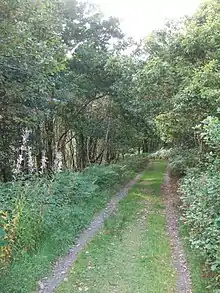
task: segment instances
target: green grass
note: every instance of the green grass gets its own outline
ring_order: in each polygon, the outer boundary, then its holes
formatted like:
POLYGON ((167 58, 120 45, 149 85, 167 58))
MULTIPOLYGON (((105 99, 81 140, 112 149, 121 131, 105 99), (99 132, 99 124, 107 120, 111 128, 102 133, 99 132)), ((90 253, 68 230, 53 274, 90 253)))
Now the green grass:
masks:
POLYGON ((208 293, 212 292, 208 289, 207 290, 208 283, 208 279, 202 277, 204 274, 203 268, 203 264, 201 260, 191 248, 189 242, 187 238, 187 232, 186 227, 182 224, 180 224, 180 236, 182 241, 188 264, 190 271, 191 280, 192 284, 192 293, 208 293))
POLYGON ((163 202, 160 196, 160 186, 162 182, 165 166, 164 162, 155 162, 153 166, 140 180, 131 190, 126 198, 119 203, 118 210, 116 214, 107 220, 104 227, 87 246, 85 250, 79 255, 70 272, 67 279, 57 288, 56 293, 74 293, 72 292, 107 293, 171 293, 175 291, 176 276, 172 265, 169 241, 166 231, 164 209, 163 202))
POLYGON ((78 208, 83 210, 83 213, 80 224, 76 223, 66 222, 60 223, 59 227, 57 227, 57 233, 47 237, 35 252, 31 254, 23 253, 23 256, 14 260, 5 273, 1 274, 0 281, 0 293, 28 293, 33 291, 37 281, 45 275, 51 269, 52 263, 59 255, 65 254, 70 246, 72 246, 74 238, 75 239, 82 228, 89 224, 95 212, 104 206, 109 197, 100 193, 98 198, 94 198, 90 203, 78 205, 78 208))

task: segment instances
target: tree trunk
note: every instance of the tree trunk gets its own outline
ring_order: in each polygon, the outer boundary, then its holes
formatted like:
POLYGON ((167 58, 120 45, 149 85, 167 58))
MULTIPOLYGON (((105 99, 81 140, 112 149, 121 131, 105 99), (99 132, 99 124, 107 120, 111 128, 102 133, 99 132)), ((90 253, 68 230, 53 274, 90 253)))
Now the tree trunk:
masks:
POLYGON ((143 153, 147 153, 148 151, 147 141, 145 138, 143 141, 143 147, 142 145, 143 151, 143 153))
POLYGON ((47 169, 50 171, 52 171, 53 165, 53 156, 54 138, 54 131, 53 118, 52 116, 47 119, 46 118, 45 127, 46 132, 47 138, 46 136, 47 146, 46 154, 47 160, 47 169))

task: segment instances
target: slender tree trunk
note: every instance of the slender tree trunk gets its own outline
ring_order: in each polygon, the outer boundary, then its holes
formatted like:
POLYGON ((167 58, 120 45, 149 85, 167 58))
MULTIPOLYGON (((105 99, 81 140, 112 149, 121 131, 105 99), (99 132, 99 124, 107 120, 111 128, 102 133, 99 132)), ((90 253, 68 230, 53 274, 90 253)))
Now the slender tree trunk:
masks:
POLYGON ((105 137, 104 146, 104 151, 103 158, 102 158, 104 163, 107 162, 108 162, 108 157, 109 147, 108 143, 109 145, 109 140, 110 124, 110 116, 108 119, 108 123, 105 137))
POLYGON ((15 158, 14 158, 13 154, 12 147, 15 147, 15 143, 16 139, 15 137, 19 136, 19 128, 17 124, 13 120, 12 113, 10 113, 10 107, 7 100, 8 98, 4 91, 0 92, 1 95, 2 93, 1 100, 0 111, 1 115, 0 120, 0 132, 1 136, 0 143, 0 180, 1 178, 5 182, 12 180, 12 163, 15 158))
POLYGON ((46 134, 47 148, 46 152, 47 160, 47 167, 49 171, 52 171, 53 165, 53 157, 54 139, 54 127, 53 118, 52 116, 47 119, 46 120, 45 126, 46 134))
POLYGON ((35 130, 36 140, 36 167, 38 171, 40 170, 42 163, 42 153, 43 149, 42 138, 42 131, 40 127, 40 125, 38 125, 36 131, 35 130))
POLYGON ((142 146, 143 150, 143 153, 147 153, 148 151, 147 141, 145 138, 143 142, 143 148, 142 146))
POLYGON ((76 140, 77 142, 77 149, 76 147, 77 151, 76 155, 77 157, 77 166, 79 170, 83 170, 86 166, 86 148, 84 135, 81 133, 79 133, 76 140))

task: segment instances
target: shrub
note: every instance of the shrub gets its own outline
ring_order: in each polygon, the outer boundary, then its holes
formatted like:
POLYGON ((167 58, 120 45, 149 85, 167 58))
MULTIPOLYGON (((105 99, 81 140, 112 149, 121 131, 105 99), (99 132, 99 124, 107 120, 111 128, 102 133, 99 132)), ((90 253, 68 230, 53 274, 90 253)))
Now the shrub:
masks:
POLYGON ((171 147, 170 149, 161 148, 161 149, 149 155, 149 158, 156 159, 168 159, 171 155, 172 151, 171 147))
POLYGON ((193 167, 197 166, 200 162, 200 154, 197 148, 190 149, 178 148, 173 148, 167 149, 161 148, 161 149, 149 155, 150 160, 151 159, 164 159, 168 160, 168 168, 170 175, 176 177, 180 177, 186 174, 187 169, 193 167))
POLYGON ((189 239, 192 247, 204 260, 207 267, 211 272, 213 284, 215 289, 220 289, 220 172, 212 165, 205 172, 201 172, 197 169, 189 171, 186 177, 181 181, 180 190, 182 194, 183 207, 183 219, 189 231, 189 239))
POLYGON ((171 151, 170 151, 168 163, 168 169, 171 176, 178 177, 185 175, 188 169, 199 165, 200 163, 200 154, 197 148, 189 149, 182 149, 176 148, 171 151))
POLYGON ((148 163, 149 159, 149 158, 147 154, 141 154, 139 155, 130 155, 125 158, 127 159, 118 163, 123 166, 124 166, 124 169, 134 173, 139 171, 145 169, 148 163))
POLYGON ((18 258, 26 253, 31 254, 48 238, 54 239, 54 241, 63 241, 65 244, 65 237, 76 236, 82 228, 86 226, 94 213, 106 202, 109 196, 109 191, 119 183, 124 181, 129 178, 136 172, 146 167, 148 160, 146 156, 129 156, 124 161, 111 165, 92 166, 79 173, 68 172, 68 171, 55 174, 51 179, 34 177, 30 180, 18 181, 0 185, 0 204, 1 206, 0 223, 1 258, 8 262, 13 259, 18 258), (2 215, 7 213, 7 218, 2 215))

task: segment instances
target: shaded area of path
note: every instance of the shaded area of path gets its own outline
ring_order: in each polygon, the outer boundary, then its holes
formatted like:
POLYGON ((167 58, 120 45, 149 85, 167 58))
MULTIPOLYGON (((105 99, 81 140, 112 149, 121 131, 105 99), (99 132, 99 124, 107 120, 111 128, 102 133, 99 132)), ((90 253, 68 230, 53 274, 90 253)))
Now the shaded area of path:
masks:
POLYGON ((177 186, 176 182, 170 178, 168 172, 165 172, 164 182, 162 186, 162 192, 164 200, 165 205, 166 219, 167 228, 170 239, 171 246, 172 252, 172 258, 174 267, 176 271, 177 277, 177 293, 192 293, 191 288, 190 273, 187 264, 187 262, 184 251, 182 247, 180 239, 178 233, 178 212, 177 207, 178 205, 177 186))
POLYGON ((67 255, 59 259, 55 265, 53 269, 52 273, 49 277, 44 279, 38 283, 39 287, 37 291, 39 293, 50 293, 54 292, 54 290, 66 277, 68 270, 76 259, 78 254, 85 246, 88 242, 103 226, 106 219, 113 213, 116 208, 118 203, 122 198, 126 196, 129 190, 138 180, 142 176, 139 174, 124 187, 107 205, 105 209, 104 209, 98 214, 94 217, 91 223, 87 229, 81 234, 76 243, 69 251, 67 255))

